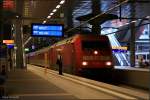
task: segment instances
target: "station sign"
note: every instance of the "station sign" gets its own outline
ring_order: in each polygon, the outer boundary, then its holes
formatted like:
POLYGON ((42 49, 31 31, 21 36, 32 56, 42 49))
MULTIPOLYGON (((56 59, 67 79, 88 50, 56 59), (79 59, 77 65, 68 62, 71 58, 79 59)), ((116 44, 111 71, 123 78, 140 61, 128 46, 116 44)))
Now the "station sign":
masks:
POLYGON ((128 48, 124 46, 112 46, 112 51, 115 53, 126 53, 128 48))
POLYGON ((63 34, 64 30, 64 26, 61 24, 40 24, 35 23, 31 24, 31 34, 32 36, 47 37, 63 37, 64 33, 63 34))
POLYGON ((112 46, 112 49, 116 49, 127 50, 127 47, 125 46, 112 46))
POLYGON ((14 40, 3 40, 3 43, 6 44, 14 44, 14 40))
POLYGON ((14 44, 7 44, 7 48, 9 49, 13 49, 14 48, 14 44))
POLYGON ((14 7, 14 0, 3 0, 3 8, 6 9, 13 9, 14 7))

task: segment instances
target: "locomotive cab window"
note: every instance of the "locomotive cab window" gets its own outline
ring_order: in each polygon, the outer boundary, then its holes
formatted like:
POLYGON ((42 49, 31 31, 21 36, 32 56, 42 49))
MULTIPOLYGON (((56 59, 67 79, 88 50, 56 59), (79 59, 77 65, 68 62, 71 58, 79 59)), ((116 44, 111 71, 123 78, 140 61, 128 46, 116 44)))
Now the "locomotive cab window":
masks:
POLYGON ((108 42, 106 41, 82 41, 82 49, 109 49, 110 47, 108 42))

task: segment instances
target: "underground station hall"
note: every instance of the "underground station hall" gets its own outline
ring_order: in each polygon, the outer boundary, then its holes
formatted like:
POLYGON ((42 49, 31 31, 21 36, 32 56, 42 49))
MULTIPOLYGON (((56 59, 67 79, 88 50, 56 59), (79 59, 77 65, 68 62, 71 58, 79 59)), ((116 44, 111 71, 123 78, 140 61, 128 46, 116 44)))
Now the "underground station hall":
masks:
POLYGON ((0 100, 76 100, 85 99, 94 100, 150 100, 150 44, 150 0, 0 0, 0 100))

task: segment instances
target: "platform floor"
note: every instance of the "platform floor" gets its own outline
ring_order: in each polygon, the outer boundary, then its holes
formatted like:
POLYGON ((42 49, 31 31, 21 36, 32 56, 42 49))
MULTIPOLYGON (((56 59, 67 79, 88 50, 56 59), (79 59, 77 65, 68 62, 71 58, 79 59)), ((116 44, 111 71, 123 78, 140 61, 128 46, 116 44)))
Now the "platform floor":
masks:
MULTIPOLYGON (((6 84, 7 90, 6 88, 8 96, 5 96, 2 98, 6 99, 8 98, 12 100, 59 100, 57 99, 69 100, 88 99, 116 99, 119 97, 112 96, 108 94, 98 91, 92 89, 86 86, 85 86, 78 84, 75 83, 71 81, 65 80, 62 78, 60 78, 64 76, 56 75, 56 76, 51 74, 51 77, 49 77, 50 81, 47 80, 41 77, 36 74, 29 70, 25 70, 17 69, 17 70, 9 72, 8 75, 8 79, 6 84), (53 82, 50 82, 51 81, 53 82)), ((43 74, 44 75, 43 73, 39 73, 39 74, 43 74)), ((45 77, 47 77, 46 75, 45 77)))
MULTIPOLYGON (((124 99, 128 100, 131 99, 135 99, 135 96, 131 96, 117 92, 113 91, 110 89, 108 90, 104 88, 99 87, 95 85, 91 85, 86 82, 82 82, 78 80, 78 82, 75 82, 75 80, 71 78, 67 77, 67 75, 58 75, 58 73, 54 73, 48 70, 47 71, 43 68, 30 65, 28 65, 28 69, 27 70, 19 69, 11 70, 8 74, 8 78, 6 84, 7 96, 3 96, 3 99, 16 100, 57 100, 61 99, 66 100, 71 100, 88 99, 92 99, 90 100, 97 99, 103 100, 106 99, 116 100, 119 99, 124 99)), ((80 79, 83 81, 85 81, 85 79, 80 79)), ((143 97, 144 96, 145 98, 145 94, 141 96, 143 97)), ((108 85, 107 89, 109 87, 108 85)))
POLYGON ((62 89, 53 84, 42 78, 36 75, 30 71, 18 69, 17 70, 9 72, 8 75, 8 79, 6 84, 7 90, 6 88, 8 96, 2 98, 10 98, 12 100, 12 99, 29 100, 38 100, 61 99, 73 99, 77 100, 78 99, 74 96, 68 93, 62 89))
POLYGON ((3 96, 3 99, 18 100, 59 100, 57 99, 69 100, 88 99, 117 99, 117 97, 111 96, 108 94, 98 91, 96 91, 92 89, 85 86, 80 86, 82 85, 78 84, 64 80, 64 81, 60 79, 62 77, 60 76, 50 76, 53 78, 51 78, 53 82, 48 81, 37 75, 29 70, 15 69, 17 70, 12 71, 8 73, 8 78, 6 84, 6 88, 8 96, 3 96), (63 87, 65 88, 66 86, 70 86, 72 87, 68 88, 68 91, 64 90, 63 87), (60 87, 52 83, 55 81, 58 85, 59 83, 60 87), (75 90, 72 90, 73 89, 75 90))

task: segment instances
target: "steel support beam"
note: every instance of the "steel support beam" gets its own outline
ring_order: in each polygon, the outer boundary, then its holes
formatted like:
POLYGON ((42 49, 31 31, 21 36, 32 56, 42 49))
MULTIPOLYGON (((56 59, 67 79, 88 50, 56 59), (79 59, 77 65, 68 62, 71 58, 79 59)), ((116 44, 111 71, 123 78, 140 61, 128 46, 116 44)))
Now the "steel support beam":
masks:
POLYGON ((66 18, 64 19, 66 23, 65 26, 66 24, 68 29, 73 28, 73 13, 72 15, 74 7, 74 6, 76 2, 76 0, 70 1, 71 0, 67 0, 66 3, 66 5, 72 5, 72 7, 67 6, 67 7, 64 8, 66 18))
MULTIPOLYGON (((135 23, 131 21, 134 21, 132 20, 130 21, 133 23, 130 24, 131 32, 130 46, 130 63, 131 67, 135 67, 135 32, 136 34, 135 27, 135 23)), ((131 4, 131 8, 130 13, 132 18, 135 18, 135 11, 136 13, 135 8, 136 7, 135 4, 131 3, 130 6, 131 4)))
MULTIPOLYGON (((92 12, 95 16, 101 13, 101 4, 100 0, 92 0, 92 12)), ((101 28, 99 24, 99 22, 95 23, 93 23, 92 28, 92 33, 95 34, 100 34, 101 32, 101 28)))

